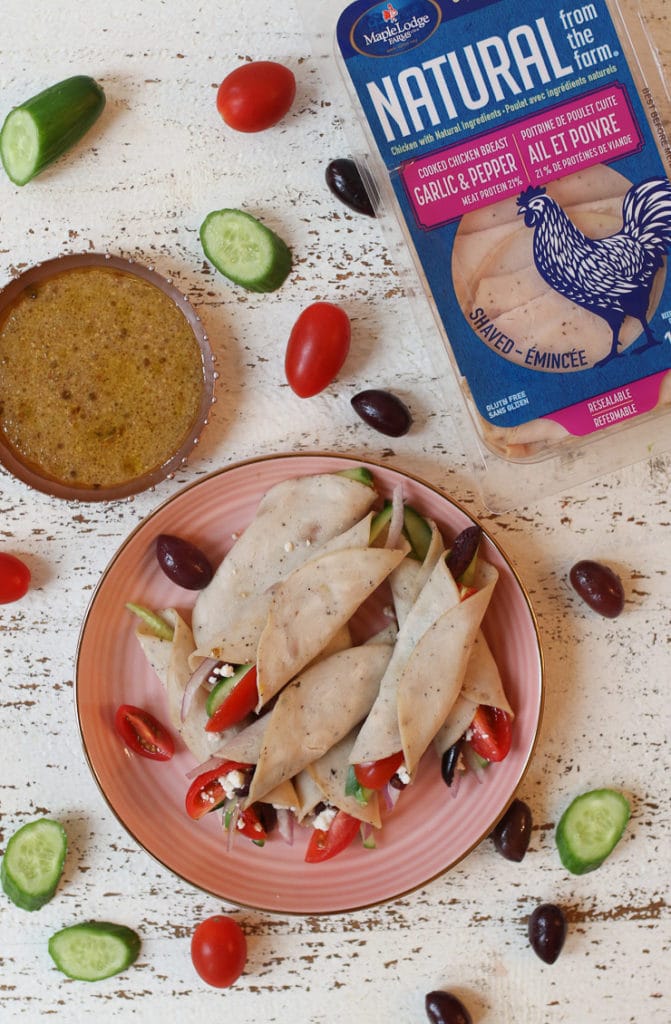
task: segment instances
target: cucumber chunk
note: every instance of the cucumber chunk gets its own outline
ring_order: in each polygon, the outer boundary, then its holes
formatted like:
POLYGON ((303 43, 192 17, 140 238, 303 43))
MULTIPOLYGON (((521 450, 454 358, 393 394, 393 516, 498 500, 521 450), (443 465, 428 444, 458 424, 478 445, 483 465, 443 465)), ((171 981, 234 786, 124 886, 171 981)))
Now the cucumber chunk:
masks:
POLYGON ((50 956, 58 969, 70 978, 83 981, 99 981, 119 973, 136 961, 140 951, 141 941, 136 932, 125 926, 107 922, 94 921, 66 927, 49 938, 48 948, 50 956))
POLYGON ((352 467, 354 468, 338 471, 336 474, 356 481, 371 488, 374 488, 374 481, 373 474, 364 466, 352 467))
POLYGON ((218 681, 208 695, 206 702, 206 712, 210 718, 218 709, 236 685, 247 673, 253 667, 253 663, 246 663, 236 668, 232 675, 228 676, 222 676, 219 682, 218 681))
POLYGON ((39 909, 53 897, 62 874, 67 848, 67 837, 61 823, 50 819, 42 818, 21 827, 10 839, 0 867, 0 877, 4 892, 15 905, 25 910, 34 911, 39 909))
POLYGON ((375 542, 389 526, 392 517, 393 509, 393 504, 391 500, 385 498, 383 508, 373 516, 371 522, 369 543, 372 546, 375 542))
POLYGON ((206 256, 216 269, 233 282, 254 292, 269 292, 278 289, 287 277, 292 267, 292 258, 290 250, 281 238, 251 215, 236 209, 223 209, 209 213, 200 227, 200 240, 206 256))
POLYGON ((13 183, 20 186, 24 185, 76 144, 97 120, 105 106, 105 95, 100 85, 90 77, 79 74, 49 87, 9 112, 0 131, 0 158, 8 176, 13 183))
POLYGON ((154 635, 161 639, 172 641, 174 636, 174 630, 171 624, 159 615, 144 606, 130 602, 126 602, 125 607, 130 611, 141 619, 154 635))
POLYGON ((411 506, 405 504, 404 511, 404 532, 412 548, 411 556, 423 562, 426 557, 431 542, 432 534, 431 527, 427 520, 423 517, 411 506))
POLYGON ((604 788, 590 791, 576 797, 564 812, 557 826, 555 837, 560 859, 565 868, 574 874, 583 874, 598 868, 609 855, 621 838, 630 815, 630 805, 622 794, 612 789, 604 788))

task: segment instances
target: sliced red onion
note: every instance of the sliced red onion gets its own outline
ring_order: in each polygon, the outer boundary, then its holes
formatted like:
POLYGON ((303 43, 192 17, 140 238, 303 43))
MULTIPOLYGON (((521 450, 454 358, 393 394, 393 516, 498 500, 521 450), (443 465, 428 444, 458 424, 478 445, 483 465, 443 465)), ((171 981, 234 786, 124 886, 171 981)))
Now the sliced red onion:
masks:
POLYGON ((224 824, 224 829, 227 833, 226 842, 226 848, 227 852, 231 851, 237 830, 237 824, 240 814, 239 804, 236 802, 232 809, 225 805, 222 820, 224 824), (226 812, 230 810, 230 819, 227 829, 225 823, 226 812))
POLYGON ((393 810, 402 792, 402 790, 388 783, 384 786, 380 792, 385 808, 389 811, 393 810))
POLYGON ((454 800, 458 793, 460 785, 461 778, 465 772, 457 769, 454 773, 451 785, 448 787, 450 795, 454 800))
POLYGON ((294 831, 295 817, 293 812, 286 808, 276 808, 277 818, 277 825, 279 833, 284 842, 291 846, 294 840, 294 831))
POLYGON ((385 547, 391 549, 396 548, 400 539, 402 531, 404 519, 404 503, 402 485, 397 485, 394 489, 392 495, 392 510, 385 547))
POLYGON ((180 712, 181 721, 185 720, 191 707, 194 697, 201 685, 203 685, 217 663, 217 659, 211 658, 205 658, 192 674, 186 684, 183 694, 180 712))

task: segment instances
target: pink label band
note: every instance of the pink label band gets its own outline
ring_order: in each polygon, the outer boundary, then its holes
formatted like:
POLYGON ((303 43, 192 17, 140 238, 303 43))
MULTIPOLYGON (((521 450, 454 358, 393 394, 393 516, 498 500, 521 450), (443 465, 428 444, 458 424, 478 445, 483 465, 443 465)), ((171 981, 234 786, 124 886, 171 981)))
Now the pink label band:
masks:
POLYGON ((669 371, 665 370, 640 380, 609 391, 551 414, 546 417, 560 424, 571 434, 577 436, 584 436, 633 418, 651 410, 658 404, 661 381, 669 371))
MULTIPOLYGON (((419 225, 427 231, 462 216, 468 212, 515 195, 530 185, 540 185, 597 164, 606 163, 641 149, 642 141, 625 88, 616 84, 527 117, 499 130, 488 132, 467 143, 452 146, 404 164, 399 172, 419 225)), ((546 98, 545 92, 517 102, 526 106, 546 98)))

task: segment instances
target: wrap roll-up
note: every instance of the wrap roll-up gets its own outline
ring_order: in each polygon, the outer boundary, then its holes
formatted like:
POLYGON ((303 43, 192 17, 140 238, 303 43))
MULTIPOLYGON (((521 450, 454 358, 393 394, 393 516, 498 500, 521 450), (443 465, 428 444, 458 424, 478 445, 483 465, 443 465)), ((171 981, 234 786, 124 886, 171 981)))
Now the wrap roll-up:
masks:
POLYGON ((284 688, 271 709, 235 737, 219 746, 216 756, 257 764, 246 801, 247 805, 265 798, 267 793, 284 781, 300 774, 307 766, 323 756, 365 718, 375 699, 380 681, 391 656, 392 646, 382 643, 369 643, 337 652, 311 665, 284 688))
POLYGON ((261 499, 253 519, 224 558, 209 585, 199 593, 193 610, 192 625, 197 651, 201 657, 208 657, 215 646, 225 643, 227 648, 217 657, 239 664, 253 660, 259 633, 264 623, 269 589, 315 555, 325 544, 348 531, 365 517, 377 499, 375 489, 336 472, 286 480, 272 487, 261 499))
POLYGON ((400 627, 394 652, 381 683, 378 698, 362 727, 350 755, 352 763, 374 762, 402 751, 407 772, 412 776, 423 754, 445 721, 461 691, 472 649, 498 577, 495 568, 483 561, 478 562, 474 583, 475 592, 464 600, 460 599, 460 590, 446 565, 446 558, 441 555, 400 627))

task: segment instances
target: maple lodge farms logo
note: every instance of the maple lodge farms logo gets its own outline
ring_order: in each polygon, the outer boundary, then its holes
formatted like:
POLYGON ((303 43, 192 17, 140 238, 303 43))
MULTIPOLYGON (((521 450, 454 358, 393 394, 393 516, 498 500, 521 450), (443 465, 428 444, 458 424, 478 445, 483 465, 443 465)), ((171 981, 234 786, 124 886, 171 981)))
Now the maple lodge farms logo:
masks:
POLYGON ((442 19, 441 11, 435 0, 397 0, 396 4, 389 2, 376 4, 365 12, 352 27, 350 39, 354 49, 365 56, 374 57, 383 57, 404 52, 421 44, 435 31, 442 19))

